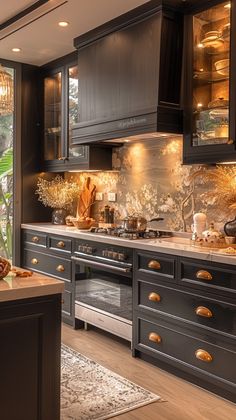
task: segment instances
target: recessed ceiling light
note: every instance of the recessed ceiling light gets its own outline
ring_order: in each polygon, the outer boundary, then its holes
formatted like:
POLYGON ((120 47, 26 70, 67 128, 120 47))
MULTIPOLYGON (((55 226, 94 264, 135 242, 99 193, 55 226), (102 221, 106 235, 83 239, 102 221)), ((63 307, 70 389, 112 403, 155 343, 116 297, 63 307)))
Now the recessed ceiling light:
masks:
POLYGON ((17 53, 18 52, 22 51, 21 50, 21 48, 15 47, 11 49, 13 50, 12 51, 17 53))
POLYGON ((69 24, 69 22, 65 21, 61 21, 57 24, 62 27, 67 27, 69 24))

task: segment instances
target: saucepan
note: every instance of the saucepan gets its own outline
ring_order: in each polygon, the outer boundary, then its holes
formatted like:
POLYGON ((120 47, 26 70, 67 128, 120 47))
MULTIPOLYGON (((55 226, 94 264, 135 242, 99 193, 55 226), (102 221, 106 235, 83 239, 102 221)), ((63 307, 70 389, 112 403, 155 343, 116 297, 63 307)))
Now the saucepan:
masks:
POLYGON ((161 221, 165 219, 159 217, 148 220, 145 218, 141 216, 129 216, 122 220, 122 228, 126 231, 137 231, 142 232, 146 230, 148 222, 149 223, 155 221, 161 221))

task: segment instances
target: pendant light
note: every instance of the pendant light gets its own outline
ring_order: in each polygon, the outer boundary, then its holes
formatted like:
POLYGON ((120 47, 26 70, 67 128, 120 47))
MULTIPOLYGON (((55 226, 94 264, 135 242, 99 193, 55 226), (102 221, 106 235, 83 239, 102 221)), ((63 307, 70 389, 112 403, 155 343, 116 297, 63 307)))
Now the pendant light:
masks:
POLYGON ((13 92, 14 88, 13 83, 13 78, 10 73, 7 72, 1 64, 0 65, 0 116, 3 115, 7 115, 12 113, 14 108, 13 101, 13 92))

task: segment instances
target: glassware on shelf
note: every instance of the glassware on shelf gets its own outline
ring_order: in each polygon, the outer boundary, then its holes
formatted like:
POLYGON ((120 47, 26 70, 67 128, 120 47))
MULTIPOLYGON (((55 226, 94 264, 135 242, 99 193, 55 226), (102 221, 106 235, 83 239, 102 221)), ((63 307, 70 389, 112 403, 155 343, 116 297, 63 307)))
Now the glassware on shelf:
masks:
POLYGON ((200 146, 220 144, 227 144, 229 140, 229 72, 230 66, 230 9, 224 6, 229 3, 223 2, 200 12, 195 15, 193 21, 193 40, 194 44, 193 55, 193 125, 192 146, 200 146))
POLYGON ((230 29, 231 27, 230 22, 226 24, 225 24, 222 29, 222 36, 224 40, 229 41, 230 37, 230 29))
POLYGON ((220 97, 218 98, 213 100, 208 103, 208 108, 216 108, 227 107, 225 108, 229 107, 229 101, 223 98, 224 97, 220 97))
POLYGON ((228 58, 226 59, 220 60, 214 63, 216 70, 218 73, 224 76, 229 76, 229 64, 230 62, 228 58))
POLYGON ((217 48, 221 46, 224 42, 224 40, 222 37, 222 32, 217 30, 213 31, 210 31, 206 33, 205 34, 205 38, 201 40, 201 44, 206 48, 210 47, 213 48, 217 48))

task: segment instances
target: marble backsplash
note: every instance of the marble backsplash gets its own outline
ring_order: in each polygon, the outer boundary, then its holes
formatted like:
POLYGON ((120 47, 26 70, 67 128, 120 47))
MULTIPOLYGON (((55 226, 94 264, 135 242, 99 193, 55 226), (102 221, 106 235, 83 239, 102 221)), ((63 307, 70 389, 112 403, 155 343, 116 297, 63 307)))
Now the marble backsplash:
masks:
POLYGON ((164 217, 164 222, 152 222, 152 228, 168 229, 178 231, 191 231, 193 212, 206 212, 208 223, 215 221, 216 227, 220 228, 229 218, 225 213, 217 208, 214 203, 214 198, 209 198, 208 193, 212 186, 204 182, 201 176, 192 178, 195 172, 209 170, 199 165, 182 165, 182 137, 171 138, 150 139, 137 142, 126 142, 123 147, 113 149, 113 167, 115 172, 103 172, 66 174, 69 179, 77 180, 82 186, 88 175, 97 187, 97 191, 103 193, 103 201, 97 201, 93 207, 93 216, 97 218, 106 203, 115 208, 116 220, 121 219, 129 214, 136 213, 144 216, 148 220, 155 217, 164 217), (117 193, 117 199, 115 203, 108 202, 107 197, 108 191, 117 193))

